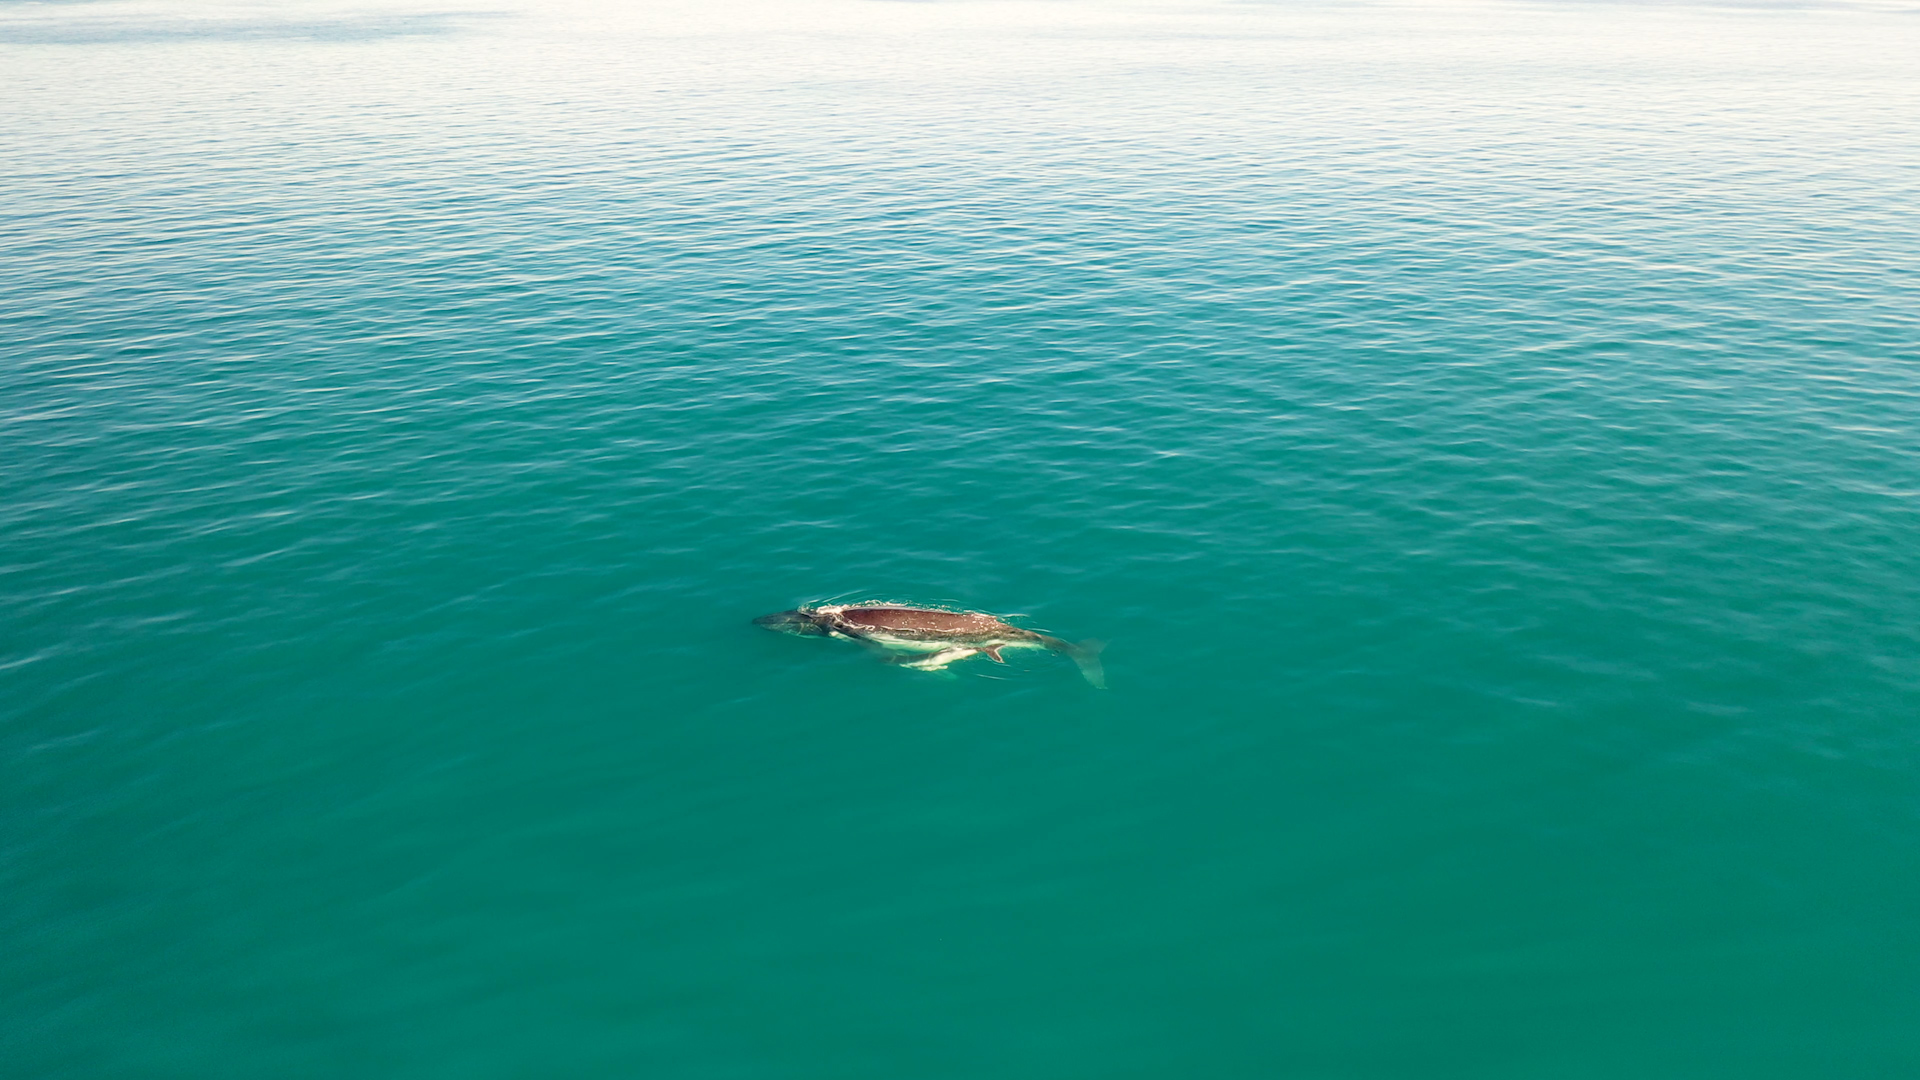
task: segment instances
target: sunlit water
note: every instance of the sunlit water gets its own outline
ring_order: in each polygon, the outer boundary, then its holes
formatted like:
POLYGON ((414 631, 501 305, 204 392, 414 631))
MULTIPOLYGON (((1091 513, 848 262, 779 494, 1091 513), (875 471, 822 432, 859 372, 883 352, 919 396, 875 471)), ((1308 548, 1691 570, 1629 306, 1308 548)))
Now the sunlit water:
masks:
POLYGON ((9 1077, 1336 1078, 1912 1078, 1920 1060, 1920 17, 1882 9, 711 2, 490 10, 0 3, 0 1071, 9 1077), (842 643, 769 635, 748 620, 802 602, 868 597, 956 605, 1107 642, 1107 692, 1039 651, 915 673, 842 643))

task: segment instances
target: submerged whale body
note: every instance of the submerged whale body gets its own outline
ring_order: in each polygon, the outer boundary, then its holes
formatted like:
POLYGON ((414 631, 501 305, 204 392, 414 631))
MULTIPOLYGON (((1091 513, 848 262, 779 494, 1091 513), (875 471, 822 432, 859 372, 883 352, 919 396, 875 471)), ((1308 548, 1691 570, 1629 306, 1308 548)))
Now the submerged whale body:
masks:
POLYGON ((1043 648, 1072 658, 1092 686, 1104 687, 1104 678, 1098 655, 1100 643, 1090 641, 1077 644, 1021 628, 988 614, 899 606, 830 605, 773 613, 753 620, 766 629, 798 635, 845 638, 858 641, 883 653, 889 661, 924 670, 938 670, 957 660, 981 654, 1002 663, 1001 649, 1015 647, 1043 648))

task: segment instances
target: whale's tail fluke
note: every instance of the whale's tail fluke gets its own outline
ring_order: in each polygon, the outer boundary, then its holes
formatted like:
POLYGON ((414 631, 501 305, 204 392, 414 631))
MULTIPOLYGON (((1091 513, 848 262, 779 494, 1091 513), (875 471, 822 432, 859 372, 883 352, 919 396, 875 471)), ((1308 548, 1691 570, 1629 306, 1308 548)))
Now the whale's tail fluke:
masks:
POLYGON ((1087 681, 1095 688, 1106 689, 1106 684, 1100 654, 1106 643, 1096 639, 1090 639, 1077 643, 1068 642, 1060 639, 1048 637, 1045 641, 1049 648, 1068 656, 1076 662, 1087 681))

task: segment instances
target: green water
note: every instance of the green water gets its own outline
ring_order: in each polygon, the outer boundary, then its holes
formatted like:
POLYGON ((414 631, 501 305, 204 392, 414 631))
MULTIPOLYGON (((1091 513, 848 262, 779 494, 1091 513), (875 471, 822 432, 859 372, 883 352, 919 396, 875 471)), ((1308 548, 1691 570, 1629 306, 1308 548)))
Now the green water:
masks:
POLYGON ((1920 22, 1898 9, 741 2, 461 11, 160 3, 0 4, 0 1014, 0 1073, 10 1077, 1213 1077, 1730 1080, 1920 1076, 1920 83, 1920 22), (884 599, 988 610, 1065 637, 1106 639, 1107 691, 1038 651, 923 674, 750 625, 762 613, 830 599, 884 599))

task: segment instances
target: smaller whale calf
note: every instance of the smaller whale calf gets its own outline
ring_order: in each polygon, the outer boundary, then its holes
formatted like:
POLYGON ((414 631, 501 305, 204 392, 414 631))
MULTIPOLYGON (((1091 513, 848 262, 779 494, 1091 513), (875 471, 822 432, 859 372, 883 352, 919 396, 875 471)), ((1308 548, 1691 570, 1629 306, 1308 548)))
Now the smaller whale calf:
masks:
POLYGON ((1073 658, 1088 682, 1099 689, 1106 685, 1099 655, 1102 644, 1096 641, 1074 643, 1018 627, 990 614, 893 605, 822 605, 774 613, 754 619, 755 624, 774 631, 803 636, 820 636, 855 640, 881 653, 888 661, 923 670, 939 670, 957 660, 981 654, 1003 664, 1002 649, 1018 647, 1041 648, 1073 658))

